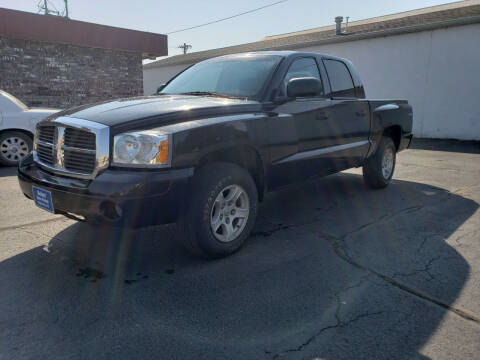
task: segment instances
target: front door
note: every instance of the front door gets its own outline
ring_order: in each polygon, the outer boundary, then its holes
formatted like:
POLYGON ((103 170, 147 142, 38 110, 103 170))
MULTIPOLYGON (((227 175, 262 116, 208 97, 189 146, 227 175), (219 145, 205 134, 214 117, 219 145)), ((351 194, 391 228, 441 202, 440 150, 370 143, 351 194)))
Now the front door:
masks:
MULTIPOLYGON (((323 135, 321 123, 327 121, 327 114, 330 107, 330 100, 323 97, 323 93, 317 96, 297 98, 288 101, 278 106, 273 110, 277 115, 269 119, 271 145, 270 149, 272 165, 269 174, 269 188, 275 188, 319 174, 329 164, 322 164, 313 152, 318 150, 323 135)), ((286 88, 290 79, 304 77, 313 77, 321 80, 320 74, 316 60, 312 57, 302 57, 294 60, 290 66, 284 78, 283 85, 283 91, 286 95, 286 88)))

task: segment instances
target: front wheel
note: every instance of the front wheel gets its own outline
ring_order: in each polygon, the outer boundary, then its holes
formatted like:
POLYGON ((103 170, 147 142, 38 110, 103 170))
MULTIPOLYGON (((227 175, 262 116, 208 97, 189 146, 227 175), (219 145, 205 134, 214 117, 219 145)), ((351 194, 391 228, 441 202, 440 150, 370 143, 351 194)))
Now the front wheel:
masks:
POLYGON ((366 183, 369 187, 378 189, 381 188, 385 188, 391 181, 395 167, 396 161, 396 148, 391 137, 383 137, 379 144, 375 154, 368 158, 363 166, 363 176, 366 183))
POLYGON ((29 136, 21 132, 15 131, 9 131, 0 135, 0 164, 8 166, 16 166, 23 158, 29 154, 32 150, 33 145, 32 140, 29 136))
POLYGON ((177 225, 177 236, 179 240, 188 251, 198 256, 214 258, 229 255, 241 247, 251 231, 256 220, 258 201, 258 195, 255 183, 249 173, 244 169, 234 164, 226 163, 213 163, 202 167, 195 176, 188 196, 185 200, 183 210, 177 225))

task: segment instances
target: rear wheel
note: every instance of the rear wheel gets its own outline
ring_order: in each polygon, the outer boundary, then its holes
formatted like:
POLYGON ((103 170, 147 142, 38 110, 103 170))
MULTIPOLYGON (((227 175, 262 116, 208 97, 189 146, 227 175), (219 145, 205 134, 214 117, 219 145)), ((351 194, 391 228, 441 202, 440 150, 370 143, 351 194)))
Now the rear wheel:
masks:
POLYGON ((33 145, 32 140, 29 136, 21 132, 15 131, 10 131, 4 133, 0 135, 0 163, 7 166, 15 166, 25 157, 29 154, 32 150, 33 145))
POLYGON ((198 256, 212 258, 225 256, 234 252, 240 248, 251 231, 256 219, 258 200, 258 193, 253 179, 246 170, 234 164, 226 163, 212 163, 200 169, 193 180, 189 195, 184 204, 182 213, 177 224, 177 236, 179 240, 188 251, 198 256))
POLYGON ((383 137, 379 144, 377 149, 374 155, 369 157, 363 167, 363 176, 367 185, 372 188, 385 188, 390 182, 394 172, 396 160, 396 148, 391 138, 387 137, 383 137))

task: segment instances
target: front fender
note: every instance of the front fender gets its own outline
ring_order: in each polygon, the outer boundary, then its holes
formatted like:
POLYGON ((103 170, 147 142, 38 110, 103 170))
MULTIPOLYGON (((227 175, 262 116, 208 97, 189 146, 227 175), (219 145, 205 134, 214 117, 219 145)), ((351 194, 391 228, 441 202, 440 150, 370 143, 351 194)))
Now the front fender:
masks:
POLYGON ((21 116, 22 113, 18 113, 12 114, 4 113, 2 117, 0 117, 0 131, 11 130, 23 130, 28 132, 34 135, 35 129, 35 125, 31 123, 30 118, 26 116, 21 116))
POLYGON ((185 122, 164 127, 162 129, 173 134, 173 146, 172 167, 181 167, 198 166, 203 158, 211 153, 233 148, 250 147, 257 151, 263 161, 267 156, 265 149, 268 138, 266 115, 261 114, 247 114, 227 116, 185 122))

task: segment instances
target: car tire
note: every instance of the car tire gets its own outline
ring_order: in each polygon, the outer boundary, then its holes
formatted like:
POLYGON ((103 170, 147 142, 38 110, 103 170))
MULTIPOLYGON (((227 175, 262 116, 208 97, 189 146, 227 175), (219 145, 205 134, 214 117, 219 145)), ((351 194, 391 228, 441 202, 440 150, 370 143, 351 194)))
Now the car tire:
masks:
POLYGON ((32 139, 26 134, 18 131, 8 131, 0 134, 0 164, 8 166, 17 166, 20 161, 32 151, 33 145, 32 139))
POLYGON ((199 257, 206 258, 217 258, 226 256, 236 251, 242 246, 252 230, 256 219, 258 204, 258 194, 256 186, 251 176, 246 170, 235 164, 219 162, 208 164, 201 168, 195 175, 183 204, 179 220, 177 224, 177 237, 186 250, 199 257))
POLYGON ((389 137, 383 137, 380 142, 374 155, 368 158, 363 166, 363 175, 365 183, 370 187, 376 189, 386 188, 391 181, 394 172, 396 161, 396 148, 393 140, 389 137))

